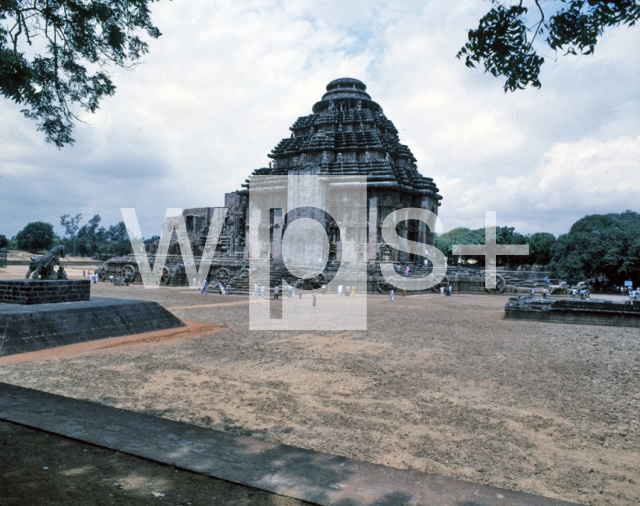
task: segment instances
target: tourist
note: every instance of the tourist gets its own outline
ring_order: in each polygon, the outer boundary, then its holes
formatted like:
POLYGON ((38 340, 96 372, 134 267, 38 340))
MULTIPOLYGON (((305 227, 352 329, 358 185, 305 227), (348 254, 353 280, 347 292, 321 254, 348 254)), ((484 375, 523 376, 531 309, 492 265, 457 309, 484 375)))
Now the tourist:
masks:
POLYGON ((390 300, 393 301, 394 301, 394 291, 393 286, 390 291, 390 300))
POLYGON ((277 284, 274 288, 274 300, 278 300, 279 296, 280 287, 277 284))
POLYGON ((405 269, 405 276, 407 276, 408 278, 410 271, 410 267, 407 265, 405 269))
MULTIPOLYGON (((109 275, 109 280, 113 285, 114 281, 114 276, 112 275, 110 277, 109 275)), ((84 273, 83 276, 84 278, 84 273)))
POLYGON ((351 290, 351 286, 350 285, 346 285, 345 290, 345 296, 349 296, 351 290))
POLYGON ((543 297, 545 299, 546 299, 548 295, 548 291, 546 287, 547 286, 545 286, 542 291, 543 297))
POLYGON ((549 284, 549 280, 547 276, 546 277, 545 275, 544 280, 545 285, 548 285, 549 284))
POLYGON ((205 279, 203 283, 203 285, 202 289, 201 294, 207 294, 208 296, 208 291, 207 289, 208 285, 208 281, 205 279))
POLYGON ((295 286, 291 286, 291 298, 295 298, 295 286))
POLYGON ((261 296, 261 298, 264 298, 265 296, 265 287, 263 284, 260 288, 261 296))
POLYGON ((343 295, 343 286, 342 284, 338 286, 338 293, 339 297, 342 297, 343 295))
POLYGON ((586 291, 585 289, 581 289, 579 292, 580 298, 583 300, 587 299, 586 298, 586 291))
POLYGON ((444 286, 441 286, 440 289, 440 296, 443 297, 445 296, 445 290, 444 286))
POLYGON ((197 280, 195 277, 193 280, 193 287, 196 288, 197 288, 197 280))
POLYGON ((356 286, 354 285, 352 285, 351 290, 351 297, 355 297, 356 295, 356 286))
POLYGON ((232 285, 228 284, 226 286, 226 295, 230 295, 231 291, 231 286, 232 285))
POLYGON ((530 293, 531 297, 534 298, 535 296, 535 287, 532 287, 530 293))
POLYGON ((402 289, 402 293, 401 295, 402 297, 406 297, 406 288, 403 287, 402 289))
POLYGON ((450 284, 448 287, 447 285, 446 293, 446 297, 451 296, 452 290, 452 288, 450 284))
POLYGON ((289 286, 287 286, 287 298, 290 299, 292 298, 292 288, 289 284, 289 286))
POLYGON ((257 284, 258 283, 254 284, 254 291, 253 296, 256 297, 258 296, 258 290, 259 288, 257 284))
POLYGON ((224 295, 225 293, 224 285, 220 282, 219 283, 219 290, 221 295, 224 295))
POLYGON ((326 291, 326 284, 322 284, 321 291, 322 289, 322 294, 325 295, 326 291))
POLYGON ((575 299, 577 294, 577 290, 575 288, 571 290, 571 295, 572 299, 575 299))
POLYGON ((315 308, 316 304, 317 294, 315 290, 313 290, 312 293, 312 300, 313 298, 312 306, 314 306, 315 308))
POLYGON ((301 301, 302 297, 303 291, 302 287, 299 287, 299 298, 301 301))

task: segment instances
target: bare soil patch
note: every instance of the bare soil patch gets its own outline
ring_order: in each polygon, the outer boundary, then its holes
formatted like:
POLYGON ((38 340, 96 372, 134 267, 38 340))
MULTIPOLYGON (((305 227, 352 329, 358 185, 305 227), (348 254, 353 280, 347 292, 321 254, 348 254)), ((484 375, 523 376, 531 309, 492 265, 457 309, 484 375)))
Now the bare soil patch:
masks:
MULTIPOLYGON (((396 467, 414 469, 587 504, 634 505, 640 503, 640 329, 586 326, 503 320, 504 297, 473 295, 397 297, 395 303, 382 296, 368 297, 368 331, 318 332, 248 331, 248 297, 198 294, 181 290, 148 290, 100 284, 92 288, 92 295, 156 300, 185 320, 227 327, 187 339, 173 339, 91 350, 70 357, 43 357, 28 362, 0 365, 0 381, 144 412, 209 427, 396 467)), ((335 295, 318 296, 318 304, 333 304, 335 295)), ((310 299, 284 301, 311 306, 310 299)))

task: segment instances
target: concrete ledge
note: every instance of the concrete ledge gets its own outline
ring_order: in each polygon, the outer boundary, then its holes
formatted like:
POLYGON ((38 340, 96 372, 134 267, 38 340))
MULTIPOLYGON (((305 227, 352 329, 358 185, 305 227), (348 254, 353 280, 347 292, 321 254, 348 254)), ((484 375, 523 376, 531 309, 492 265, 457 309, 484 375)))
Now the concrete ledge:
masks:
POLYGON ((11 385, 0 383, 0 419, 24 425, 221 479, 321 505, 346 506, 406 506, 413 505, 436 506, 568 506, 572 503, 411 471, 401 470, 337 456, 230 434, 142 414, 11 385))
POLYGON ((119 299, 94 298, 90 301, 32 305, 0 304, 0 356, 22 353, 105 338, 127 336, 147 332, 182 327, 183 323, 171 313, 155 302, 119 299))

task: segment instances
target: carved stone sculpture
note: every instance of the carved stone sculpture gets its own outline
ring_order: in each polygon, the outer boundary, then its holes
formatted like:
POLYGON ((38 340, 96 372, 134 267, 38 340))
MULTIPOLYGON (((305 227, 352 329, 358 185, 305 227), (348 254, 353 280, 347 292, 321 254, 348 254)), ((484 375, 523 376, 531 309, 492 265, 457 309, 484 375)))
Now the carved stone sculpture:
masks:
MULTIPOLYGON (((27 273, 25 277, 27 280, 31 275, 31 279, 36 279, 40 276, 40 279, 59 279, 59 271, 54 271, 54 266, 60 266, 60 258, 65 258, 65 251, 64 246, 55 246, 46 255, 39 257, 31 257, 31 259, 27 273)), ((66 273, 64 273, 64 268, 61 275, 64 275, 66 280, 66 273)))

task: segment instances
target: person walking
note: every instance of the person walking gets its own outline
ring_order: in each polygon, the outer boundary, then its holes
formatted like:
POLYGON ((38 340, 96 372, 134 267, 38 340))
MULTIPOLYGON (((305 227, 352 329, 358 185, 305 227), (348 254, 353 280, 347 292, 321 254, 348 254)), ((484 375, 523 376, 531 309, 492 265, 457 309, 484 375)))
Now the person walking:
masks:
POLYGON ((445 290, 444 286, 441 286, 440 289, 440 296, 443 297, 445 296, 445 290))
POLYGON ((410 266, 407 265, 405 269, 405 276, 407 276, 408 278, 410 271, 410 266))
POLYGON ((260 289, 261 294, 261 298, 264 298, 265 296, 265 287, 263 284, 260 289))
POLYGON ((231 286, 232 285, 228 284, 226 286, 226 295, 230 295, 231 293, 231 286))
POLYGON ((548 296, 548 291, 546 287, 547 286, 545 286, 542 291, 543 297, 543 299, 546 299, 548 296))
POLYGON ((277 284, 274 288, 274 300, 278 300, 279 296, 280 287, 277 284))
POLYGON ((530 294, 533 299, 535 296, 535 287, 532 287, 530 291, 530 294))
POLYGON ((390 293, 390 300, 393 301, 394 301, 394 290, 395 289, 391 288, 390 293))
POLYGON ((321 287, 322 292, 322 295, 325 295, 326 291, 326 284, 322 284, 322 289, 321 287))
POLYGON ((257 284, 258 283, 254 284, 254 291, 253 296, 256 297, 258 296, 258 290, 259 288, 257 284))
POLYGON ((207 289, 208 285, 208 281, 205 279, 203 283, 203 287, 201 293, 202 294, 207 294, 208 296, 208 291, 207 289))
POLYGON ((343 295, 343 288, 344 288, 342 284, 338 286, 338 293, 339 297, 342 297, 343 295))
POLYGON ((315 290, 312 293, 312 300, 313 298, 312 306, 314 306, 315 308, 316 304, 317 294, 315 290))
POLYGON ((292 298, 292 286, 289 285, 287 288, 287 298, 290 299, 292 298))
POLYGON ((446 297, 451 296, 451 286, 450 284, 447 288, 446 293, 446 297))
POLYGON ((352 285, 351 290, 351 297, 355 297, 356 295, 356 286, 354 285, 352 285))

